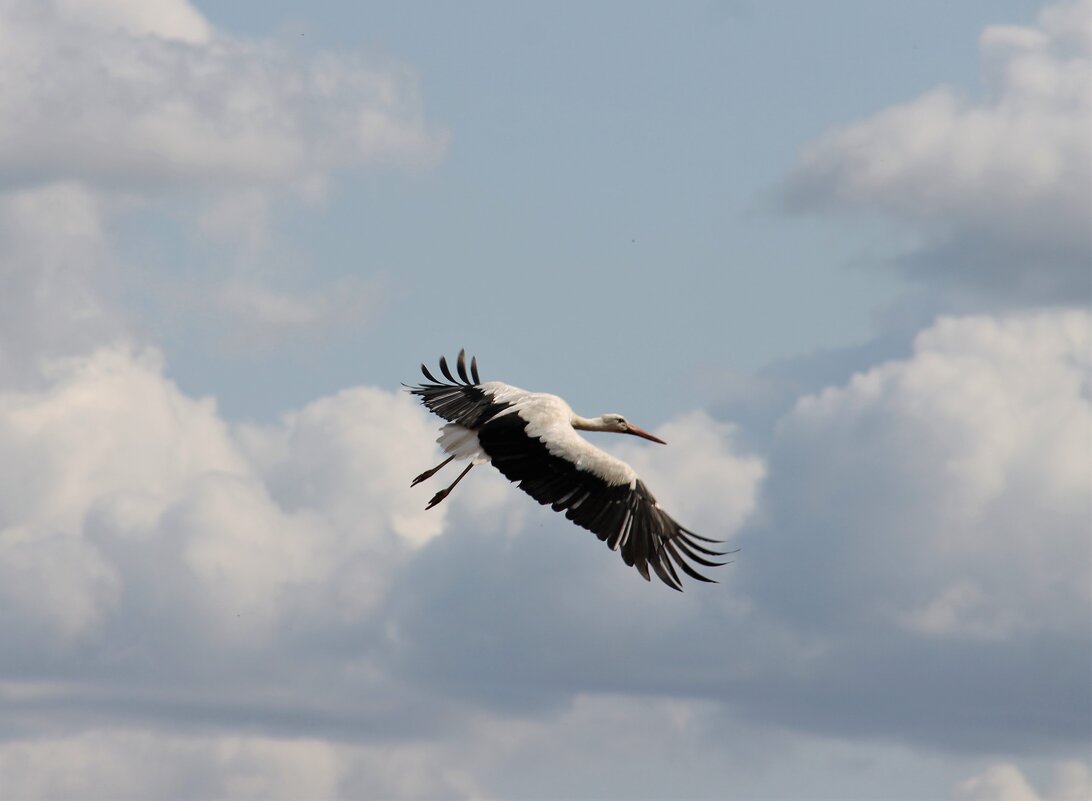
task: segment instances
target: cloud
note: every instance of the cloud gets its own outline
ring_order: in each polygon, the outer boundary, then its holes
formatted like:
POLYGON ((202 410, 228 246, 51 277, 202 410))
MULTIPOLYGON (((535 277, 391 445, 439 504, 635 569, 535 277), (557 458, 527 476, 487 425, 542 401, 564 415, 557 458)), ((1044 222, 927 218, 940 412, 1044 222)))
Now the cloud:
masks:
POLYGON ((418 547, 440 534, 446 511, 426 513, 418 493, 411 492, 407 478, 420 471, 420 459, 434 452, 435 427, 405 394, 361 386, 311 403, 299 411, 286 415, 281 425, 273 428, 241 427, 240 437, 274 496, 285 509, 321 508, 334 525, 350 530, 385 530, 418 547))
MULTIPOLYGON (((947 772, 929 758, 890 745, 809 739, 747 725, 725 726, 706 701, 581 695, 561 713, 531 720, 471 715, 455 736, 408 740, 336 740, 297 736, 277 737, 259 733, 197 734, 138 728, 98 728, 80 732, 0 741, 0 780, 11 797, 45 799, 239 798, 517 798, 540 797, 591 798, 708 798, 712 787, 724 798, 875 798, 893 794, 916 797, 915 788, 943 787, 947 772), (831 767, 839 773, 831 784, 831 767)), ((1059 763, 1045 793, 1022 797, 1066 801, 1086 798, 1088 767, 1080 762, 1059 763)), ((981 775, 959 783, 953 793, 959 799, 1007 798, 991 791, 992 766, 981 775)), ((1008 766, 1000 780, 1028 784, 1016 766, 1008 766)))
POLYGON ((800 399, 781 424, 775 449, 783 481, 799 479, 794 500, 775 498, 776 507, 813 526, 844 514, 853 524, 833 527, 835 538, 820 542, 809 569, 822 566, 793 599, 802 613, 816 601, 805 588, 826 594, 838 583, 856 605, 862 592, 898 583, 902 590, 886 601, 857 612, 932 633, 1003 638, 1053 623, 1066 630, 1078 621, 1072 615, 1089 601, 1081 556, 1088 552, 1085 535, 1088 456, 1082 444, 1092 430, 1092 400, 1087 380, 1092 333, 1087 313, 1072 312, 997 319, 978 317, 941 320, 916 338, 914 356, 858 373, 848 384, 800 399), (805 472, 820 462, 829 469, 807 477, 805 472), (869 564, 869 577, 853 576, 861 564, 869 564))
POLYGON ((765 466, 761 457, 739 453, 735 446, 739 433, 737 426, 715 420, 704 412, 696 411, 673 419, 656 432, 671 445, 664 449, 652 449, 623 442, 615 449, 619 456, 631 464, 651 487, 656 487, 658 501, 667 509, 687 510, 689 527, 716 538, 729 539, 754 512, 757 490, 765 476, 765 466))
MULTIPOLYGON (((942 319, 918 336, 912 356, 858 373, 849 382, 802 398, 779 424, 759 514, 763 523, 742 539, 745 555, 763 569, 745 574, 752 603, 811 639, 816 649, 801 691, 852 687, 855 703, 838 711, 824 705, 814 711, 825 725, 886 732, 964 748, 1029 746, 1040 738, 1053 742, 1087 738, 1089 693, 1088 480, 1090 465, 1086 444, 1092 431, 1092 389, 1088 381, 1092 324, 1086 312, 942 319), (931 717, 927 720, 883 700, 893 685, 931 717), (1040 660, 1050 661, 1051 680, 1020 677, 1040 660)), ((785 713, 806 718, 809 701, 790 692, 785 713)))
POLYGON ((199 45, 208 43, 214 36, 213 28, 187 0, 155 0, 149 3, 138 0, 96 0, 89 2, 82 0, 47 0, 46 6, 52 6, 52 12, 89 28, 108 32, 120 30, 135 36, 153 36, 169 40, 199 45))
POLYGON ((219 311, 222 331, 217 339, 220 344, 229 348, 251 349, 271 346, 275 344, 295 344, 359 326, 379 313, 386 290, 381 281, 345 277, 328 282, 317 287, 298 290, 276 289, 262 282, 240 277, 229 281, 215 289, 215 305, 219 311))
MULTIPOLYGON (((445 686, 427 678, 437 653, 449 667, 456 656, 416 639, 433 633, 411 614, 417 608, 472 648, 458 658, 482 659, 482 637, 495 637, 497 579, 522 585, 503 610, 509 626, 555 629, 586 617, 574 603, 582 593, 606 601, 594 627, 577 627, 577 639, 586 639, 637 602, 644 614, 623 627, 629 639, 651 626, 665 634, 687 607, 656 611, 658 595, 596 541, 561 521, 551 537, 522 525, 538 508, 496 476, 476 475, 444 507, 425 512, 423 488, 410 489, 408 479, 434 456, 435 423, 406 394, 359 386, 310 403, 271 425, 228 425, 211 399, 192 399, 165 377, 159 353, 118 345, 52 363, 44 387, 0 395, 0 640, 20 647, 0 649, 0 702, 5 710, 0 742, 0 782, 27 797, 268 796, 273 786, 286 795, 483 796, 481 780, 497 771, 496 750, 521 728, 547 739, 552 720, 517 722, 444 690, 468 679, 458 672, 445 686), (495 613, 475 626, 454 617, 474 598, 495 613), (568 602, 553 591, 560 581, 573 587, 568 602), (470 739, 448 736, 453 727, 470 729, 470 739), (471 583, 481 592, 456 592, 471 583)), ((658 489, 707 523, 715 513, 701 485, 738 505, 723 535, 739 528, 753 504, 762 462, 732 454, 732 428, 693 414, 660 430, 694 449, 690 466, 681 452, 657 480, 658 489)), ((564 704, 574 690, 550 687, 548 671, 529 676, 564 704)))
MULTIPOLYGON (((404 394, 362 386, 319 399, 269 425, 227 424, 211 399, 192 399, 165 378, 158 353, 117 346, 53 364, 44 388, 0 394, 0 554, 0 638, 20 646, 0 650, 5 742, 0 747, 0 778, 36 797, 62 797, 100 786, 116 797, 161 794, 262 795, 288 769, 300 794, 478 796, 514 786, 506 765, 537 758, 560 734, 577 744, 632 732, 603 758, 659 764, 665 729, 680 754, 722 727, 813 732, 815 737, 883 738, 963 749, 1062 750, 1088 738, 1080 695, 1087 686, 1085 488, 1090 395, 1087 379, 1089 316, 1075 313, 945 319, 920 335, 912 355, 800 400, 782 422, 769 461, 737 452, 735 428, 694 412, 659 427, 668 448, 617 443, 673 513, 699 529, 744 545, 734 564, 715 571, 722 584, 675 594, 645 583, 596 540, 518 493, 498 476, 475 472, 442 507, 428 512, 407 479, 432 462, 436 425, 404 394), (75 767, 63 777, 46 769, 51 753, 75 767)), ((544 783, 561 791, 597 785, 584 781, 544 783)), ((721 775, 709 768, 693 795, 721 775)))
POLYGON ((722 584, 664 598, 593 538, 525 498, 491 473, 474 474, 442 508, 424 513, 422 493, 406 481, 433 459, 435 426, 405 395, 363 386, 316 400, 271 425, 228 425, 210 399, 191 399, 165 378, 157 353, 116 346, 54 364, 46 388, 0 396, 0 450, 7 471, 0 500, 5 570, 0 635, 21 642, 1 662, 67 688, 51 708, 74 710, 85 727, 119 715, 159 726, 167 708, 194 726, 260 726, 281 736, 343 739, 351 731, 427 737, 473 710, 531 720, 564 708, 577 695, 690 696, 732 706, 748 720, 850 736, 871 734, 968 749, 1060 747, 1088 735, 1078 712, 1087 684, 1087 455, 1080 447, 1090 431, 1089 315, 1073 312, 944 319, 918 337, 912 356, 858 374, 845 384, 802 398, 780 424, 769 461, 737 452, 734 428, 694 412, 659 428, 670 447, 615 445, 636 465, 671 512, 697 529, 744 545, 734 564, 715 571, 722 584), (122 677, 145 688, 136 696, 114 685, 122 677), (294 675, 310 676, 307 694, 294 692, 294 675), (346 681, 369 690, 345 702, 346 681), (192 685, 204 675, 217 676, 207 690, 192 685))
POLYGON ((403 445, 416 442, 419 454, 431 451, 432 433, 407 397, 363 388, 313 403, 276 427, 229 429, 210 399, 190 399, 163 377, 158 354, 113 347, 54 365, 52 383, 40 392, 0 394, 0 453, 4 454, 0 495, 0 551, 4 553, 1 626, 23 633, 26 652, 66 647, 100 633, 113 615, 166 603, 167 626, 190 618, 202 620, 203 635, 215 641, 262 643, 298 610, 356 620, 381 593, 392 558, 440 533, 445 512, 426 515, 404 479, 416 466, 403 445))
POLYGON ((188 492, 205 473, 240 474, 246 467, 226 438, 211 401, 193 401, 162 380, 155 355, 102 350, 88 358, 55 365, 53 383, 41 392, 0 395, 0 450, 4 455, 0 496, 0 544, 5 554, 4 610, 0 619, 6 626, 22 627, 28 619, 39 622, 23 646, 30 650, 91 635, 118 601, 125 582, 99 545, 83 536, 86 519, 105 516, 138 528, 188 492))
MULTIPOLYGON (((799 364, 763 384, 769 453, 748 453, 741 429, 694 410, 658 428, 671 446, 602 441, 636 466, 665 507, 689 527, 743 546, 734 563, 712 572, 723 583, 677 594, 644 582, 599 542, 480 467, 441 508, 422 510, 430 491, 407 480, 434 462, 436 424, 403 394, 364 385, 313 400, 265 425, 228 421, 213 398, 195 398, 171 381, 159 351, 138 344, 111 283, 133 278, 118 251, 117 222, 148 198, 199 185, 199 214, 182 214, 213 247, 242 239, 247 267, 200 288, 246 342, 275 342, 373 309, 377 284, 362 278, 307 288, 251 268, 265 254, 282 183, 314 198, 331 171, 364 164, 425 165, 443 151, 444 132, 423 122, 412 73, 333 53, 304 57, 276 44, 225 37, 186 2, 2 3, 0 66, 23 80, 0 90, 0 111, 17 123, 0 134, 0 275, 9 291, 0 297, 0 786, 21 797, 516 796, 530 773, 558 797, 621 787, 666 797, 707 795, 713 786, 756 797, 773 785, 791 798, 839 775, 870 776, 875 796, 891 789, 881 777, 913 751, 940 749, 948 765, 976 760, 954 792, 968 798, 1036 790, 1025 760, 1082 754, 1089 738, 1088 438, 1092 427, 1089 314, 1067 311, 941 318, 919 334, 910 353, 878 364, 874 350, 855 351, 801 384, 799 364), (1008 760, 971 777, 983 753, 1008 760), (42 93, 25 88, 30 73, 49 79, 42 93), (897 758, 877 756, 879 740, 901 749, 897 758)), ((795 187, 805 205, 876 206, 925 230, 934 256, 945 246, 1005 255, 996 267, 1009 295, 1058 299, 1074 278, 1055 256, 1071 252, 1081 196, 1050 160, 1085 153, 1072 139, 1068 69, 1087 57, 1070 5, 1048 9, 1034 28, 990 29, 984 36, 995 96, 974 105, 945 90, 852 127, 815 146, 831 170, 795 187), (949 141, 982 156, 978 170, 952 169, 950 148, 902 140, 940 127, 949 141), (1024 127, 1041 139, 1030 162, 1001 163, 1024 127), (1038 274, 1054 289, 1021 290, 1018 282, 1038 274)), ((1065 763, 1046 797, 1087 796, 1087 766, 1065 763)), ((965 260, 945 261, 973 283, 965 260)))
POLYGON ((1092 772, 1087 764, 1075 761, 1057 763, 1052 784, 1043 794, 1034 789, 1017 766, 1007 763, 995 763, 987 767, 982 773, 962 781, 956 786, 954 797, 963 801, 1076 801, 1092 797, 1092 772))
POLYGON ((1015 766, 1007 764, 996 764, 989 767, 982 775, 970 778, 960 783, 957 788, 958 798, 974 801, 1039 801, 1040 796, 1027 782, 1023 775, 1015 766))
POLYGON ((792 209, 814 211, 839 209, 879 211, 923 231, 925 246, 903 258, 901 265, 912 277, 974 291, 980 297, 1022 302, 1074 304, 1088 298, 1090 249, 1088 221, 1092 215, 1092 52, 1087 33, 1092 2, 1079 0, 1045 8, 1034 27, 999 26, 987 28, 980 38, 987 91, 983 99, 970 101, 949 87, 938 87, 917 98, 836 130, 804 148, 784 188, 785 201, 792 209))
MULTIPOLYGON (((736 591, 739 563, 709 571, 724 584, 707 587, 693 583, 682 596, 644 581, 592 535, 519 494, 495 476, 471 475, 467 481, 485 488, 496 482, 504 491, 501 516, 453 494, 450 527, 403 568, 381 610, 391 636, 381 655, 387 670, 454 699, 472 699, 487 709, 524 716, 563 706, 575 693, 608 691, 624 694, 712 694, 725 676, 725 639, 706 637, 706 628, 724 633, 736 628, 748 604, 736 591), (512 507, 521 510, 516 529, 482 523, 506 515, 512 507), (691 655, 684 666, 675 659, 680 652, 691 655)), ((701 533, 731 542, 753 509, 764 470, 762 459, 738 452, 733 429, 694 412, 657 429, 672 445, 630 447, 609 440, 601 444, 633 462, 661 503, 678 519, 701 533)))
MULTIPOLYGON (((176 649, 186 642, 201 642, 205 655, 261 652, 296 625, 331 633, 348 626, 356 639, 380 622, 403 644, 421 621, 393 614, 412 598, 441 604, 423 608, 434 626, 447 612, 440 599, 448 583, 483 580, 487 560, 495 576, 526 584, 529 565, 542 594, 574 575, 608 575, 612 606, 643 596, 652 604, 649 588, 598 541, 534 505, 495 476, 479 475, 445 506, 426 513, 421 488, 411 489, 407 480, 433 459, 435 426, 406 394, 361 387, 315 401, 272 425, 227 425, 210 399, 191 399, 165 378, 159 354, 119 346, 53 364, 49 385, 37 391, 0 394, 0 448, 6 465, 0 509, 8 568, 25 580, 4 583, 8 633, 37 622, 20 658, 75 648, 90 638, 107 651, 119 646, 114 637, 149 637, 144 647, 176 649), (559 535, 542 537, 512 529, 539 511, 559 535), (436 567, 445 575, 405 597, 416 573, 436 567)), ((732 429, 695 414, 662 429, 691 450, 677 452, 656 478, 657 490, 696 525, 720 523, 716 535, 731 536, 751 510, 762 471, 760 460, 732 453, 732 429)), ((531 605, 549 602, 544 595, 525 591, 531 605)))
POLYGON ((380 280, 352 275, 317 280, 275 233, 281 200, 306 205, 321 199, 330 174, 357 167, 422 168, 443 157, 448 133, 425 121, 415 75, 407 68, 334 52, 304 53, 275 41, 233 38, 217 30, 186 0, 104 0, 36 2, 1 0, 0 9, 0 113, 0 276, 6 290, 0 298, 0 384, 30 386, 39 380, 40 359, 89 351, 152 329, 163 336, 178 328, 193 342, 212 332, 234 352, 290 340, 298 342, 345 330, 376 311, 380 280), (193 330, 195 317, 214 323, 193 330))
POLYGON ((107 729, 48 739, 31 739, 0 745, 0 780, 11 798, 64 799, 228 798, 233 799, 369 798, 483 798, 480 788, 444 749, 411 744, 375 746, 346 744, 308 738, 276 738, 254 735, 186 736, 143 730, 120 731, 107 729), (441 758, 444 768, 433 764, 441 758))
POLYGON ((40 360, 71 354, 120 336, 126 327, 122 317, 110 301, 116 275, 117 257, 105 227, 103 202, 95 194, 75 184, 65 183, 0 195, 0 283, 5 288, 0 294, 0 386, 29 383, 39 376, 40 360))
POLYGON ((115 187, 295 185, 307 193, 332 169, 379 164, 415 167, 432 163, 445 151, 446 132, 426 126, 414 77, 407 69, 369 64, 359 57, 325 52, 305 57, 275 43, 234 39, 218 32, 185 0, 65 2, 41 3, 7 0, 0 6, 0 69, 8 78, 0 89, 0 115, 8 122, 0 133, 0 182, 21 185, 70 180, 115 187))

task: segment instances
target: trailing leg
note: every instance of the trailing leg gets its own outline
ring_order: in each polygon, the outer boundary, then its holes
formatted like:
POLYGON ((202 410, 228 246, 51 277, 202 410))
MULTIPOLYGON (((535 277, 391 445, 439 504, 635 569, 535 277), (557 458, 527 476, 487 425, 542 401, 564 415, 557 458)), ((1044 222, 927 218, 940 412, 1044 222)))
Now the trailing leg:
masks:
POLYGON ((415 486, 419 483, 429 478, 449 463, 456 457, 450 456, 435 467, 426 471, 419 475, 412 481, 411 486, 415 486))
POLYGON ((473 467, 475 463, 471 462, 460 474, 451 485, 445 489, 438 492, 431 500, 425 509, 431 509, 447 497, 454 488, 473 467))

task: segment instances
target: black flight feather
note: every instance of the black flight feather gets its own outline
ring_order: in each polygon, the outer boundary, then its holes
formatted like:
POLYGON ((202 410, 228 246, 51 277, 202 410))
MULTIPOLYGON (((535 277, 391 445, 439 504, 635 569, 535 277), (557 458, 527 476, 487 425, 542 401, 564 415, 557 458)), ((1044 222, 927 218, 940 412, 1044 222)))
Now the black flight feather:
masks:
POLYGON ((439 363, 441 371, 448 380, 454 384, 456 382, 450 371, 446 358, 441 355, 439 363))
POLYGON ((457 371, 459 376, 464 384, 470 385, 470 381, 466 370, 465 353, 465 349, 460 349, 457 359, 457 371))

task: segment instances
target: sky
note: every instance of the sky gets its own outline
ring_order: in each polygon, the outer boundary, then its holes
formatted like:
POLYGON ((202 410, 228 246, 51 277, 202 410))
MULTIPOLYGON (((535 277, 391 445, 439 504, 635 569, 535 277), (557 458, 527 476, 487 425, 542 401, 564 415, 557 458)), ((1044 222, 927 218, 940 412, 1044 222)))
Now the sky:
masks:
POLYGON ((0 797, 15 799, 369 798, 382 799, 926 799, 1036 801, 1092 797, 1092 238, 1092 2, 724 2, 455 4, 178 0, 0 0, 0 676, 0 797), (434 510, 423 509, 435 488, 408 483, 438 460, 437 423, 402 390, 424 363, 467 347, 485 378, 561 394, 584 416, 616 410, 671 444, 594 440, 632 465, 680 523, 740 550, 710 585, 688 584, 682 594, 644 581, 598 541, 481 468, 434 510))

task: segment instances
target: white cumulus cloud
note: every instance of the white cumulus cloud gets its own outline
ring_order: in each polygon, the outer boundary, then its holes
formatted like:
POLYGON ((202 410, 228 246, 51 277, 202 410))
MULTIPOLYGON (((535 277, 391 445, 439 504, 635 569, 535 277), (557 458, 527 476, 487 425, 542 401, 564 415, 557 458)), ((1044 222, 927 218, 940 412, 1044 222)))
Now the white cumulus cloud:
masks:
POLYGON ((315 402, 276 426, 231 428, 220 418, 212 399, 191 399, 164 377, 158 354, 118 347, 53 364, 51 384, 38 391, 0 393, 0 569, 5 577, 0 593, 7 601, 0 620, 14 626, 37 620, 35 639, 65 641, 87 635, 103 625, 125 591, 127 604, 168 604, 170 616, 198 615, 212 635, 262 640, 288 615, 320 609, 354 620, 378 598, 397 555, 440 533, 445 510, 425 514, 407 482, 422 455, 431 452, 432 432, 407 396, 362 388, 315 402))
POLYGON ((824 538, 806 546, 819 560, 796 604, 827 603, 840 596, 857 607, 853 615, 878 616, 929 635, 1003 638, 1039 630, 1076 631, 1087 610, 1089 438, 1092 434, 1092 398, 1088 381, 1092 335, 1089 314, 1075 311, 1000 318, 977 317, 942 319, 917 337, 914 356, 856 374, 848 384, 802 398, 779 426, 777 449, 787 492, 772 499, 805 537, 809 519, 824 538))
POLYGON ((7 77, 0 88, 0 182, 22 184, 74 179, 108 186, 219 185, 294 183, 304 191, 332 169, 370 164, 424 165, 433 162, 445 150, 446 134, 425 124, 414 76, 406 69, 370 64, 355 56, 324 52, 304 58, 275 43, 240 40, 218 33, 186 0, 157 0, 145 3, 104 0, 41 3, 7 0, 0 5, 0 71, 7 77))
POLYGON ((153 0, 149 3, 142 0, 47 0, 39 5, 88 27, 108 31, 121 30, 133 35, 151 35, 165 39, 195 44, 207 43, 213 36, 212 27, 188 0, 153 0))
POLYGON ((1024 301, 1077 303, 1088 300, 1089 226, 1092 209, 1092 53, 1088 33, 1092 2, 1078 0, 1045 8, 1034 27, 1002 26, 987 28, 981 36, 986 97, 972 100, 946 85, 834 131, 804 148, 784 191, 792 208, 879 210, 924 230, 928 247, 904 261, 913 274, 976 287, 981 294, 1010 296, 1024 301))
POLYGON ((1092 317, 1087 312, 1060 311, 940 319, 916 338, 912 355, 861 371, 845 383, 802 397, 777 426, 755 525, 742 533, 739 560, 747 600, 773 633, 781 625, 796 635, 778 675, 750 683, 735 696, 759 717, 775 716, 852 735, 886 733, 913 741, 968 750, 1018 753, 1031 748, 1069 748, 1088 740, 1090 589, 1087 570, 1092 553, 1089 491, 1092 427, 1092 317))

